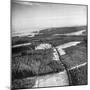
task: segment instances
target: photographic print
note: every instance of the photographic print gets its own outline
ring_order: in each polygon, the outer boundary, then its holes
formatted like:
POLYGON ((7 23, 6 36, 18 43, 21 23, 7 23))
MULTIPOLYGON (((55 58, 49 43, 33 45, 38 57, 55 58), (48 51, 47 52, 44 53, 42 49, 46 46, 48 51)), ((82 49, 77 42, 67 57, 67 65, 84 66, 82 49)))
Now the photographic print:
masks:
POLYGON ((31 1, 23 0, 11 0, 11 43, 12 41, 11 48, 11 77, 11 89, 29 89, 36 88, 55 87, 76 86, 83 85, 87 85, 88 79, 87 73, 88 69, 87 66, 88 62, 87 57, 87 37, 88 33, 87 16, 87 11, 88 5, 72 4, 56 3, 31 1))

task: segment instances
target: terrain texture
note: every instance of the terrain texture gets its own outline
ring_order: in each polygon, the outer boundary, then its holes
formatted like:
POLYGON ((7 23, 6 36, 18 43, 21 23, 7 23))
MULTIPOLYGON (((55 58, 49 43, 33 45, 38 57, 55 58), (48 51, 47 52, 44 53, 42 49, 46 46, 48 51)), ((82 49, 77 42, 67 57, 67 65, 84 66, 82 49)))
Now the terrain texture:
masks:
POLYGON ((38 33, 36 32, 32 32, 36 34, 33 36, 29 35, 25 36, 18 36, 12 37, 12 61, 11 59, 12 65, 11 64, 12 73, 12 86, 11 84, 12 89, 20 89, 31 88, 44 87, 63 86, 70 86, 83 85, 87 85, 87 44, 87 27, 85 26, 78 26, 76 27, 70 27, 54 28, 50 28, 42 30, 41 29, 38 33))

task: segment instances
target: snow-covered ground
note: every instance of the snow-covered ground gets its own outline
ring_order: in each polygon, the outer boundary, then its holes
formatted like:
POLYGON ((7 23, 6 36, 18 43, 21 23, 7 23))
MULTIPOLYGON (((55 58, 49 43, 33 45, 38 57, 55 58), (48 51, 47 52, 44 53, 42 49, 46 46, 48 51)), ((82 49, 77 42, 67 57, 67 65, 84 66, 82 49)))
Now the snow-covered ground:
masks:
POLYGON ((22 46, 31 45, 31 43, 25 43, 25 44, 13 45, 12 48, 21 47, 22 46))
POLYGON ((71 42, 65 43, 56 47, 58 50, 60 54, 61 55, 62 55, 66 54, 65 50, 62 49, 64 49, 72 46, 76 46, 78 44, 82 42, 79 41, 75 41, 71 42))
POLYGON ((70 35, 83 35, 83 32, 86 32, 86 30, 80 30, 80 31, 70 33, 64 34, 69 36, 70 35))
POLYGON ((52 60, 54 60, 58 61, 59 60, 59 56, 55 48, 51 46, 53 45, 47 43, 43 43, 35 47, 35 51, 36 50, 44 49, 42 50, 47 49, 48 49, 52 48, 53 50, 53 55, 52 60))
POLYGON ((34 48, 36 49, 34 50, 46 49, 48 49, 52 47, 52 45, 47 43, 42 43, 34 48))
POLYGON ((70 36, 74 35, 78 36, 79 35, 83 35, 84 32, 86 32, 86 30, 82 30, 78 31, 69 33, 61 34, 54 34, 53 36, 63 35, 70 36))
POLYGON ((42 87, 55 86, 65 86, 69 85, 68 75, 67 74, 66 70, 63 71, 55 74, 49 75, 48 75, 37 77, 36 82, 34 86, 35 87, 42 87))
POLYGON ((77 68, 79 68, 86 65, 88 63, 86 62, 79 65, 75 65, 74 67, 67 69, 69 70, 77 68))
MULTIPOLYGON (((58 61, 59 59, 58 53, 57 52, 55 48, 51 46, 53 45, 47 43, 43 43, 35 47, 35 51, 36 50, 44 49, 42 50, 47 49, 48 49, 52 48, 53 50, 53 60, 54 60, 58 61)), ((80 41, 73 41, 71 42, 65 43, 56 47, 58 50, 60 55, 65 55, 66 53, 64 49, 72 46, 76 46, 78 44, 82 42, 80 41)))
POLYGON ((53 48, 53 60, 59 61, 59 56, 55 48, 53 48))

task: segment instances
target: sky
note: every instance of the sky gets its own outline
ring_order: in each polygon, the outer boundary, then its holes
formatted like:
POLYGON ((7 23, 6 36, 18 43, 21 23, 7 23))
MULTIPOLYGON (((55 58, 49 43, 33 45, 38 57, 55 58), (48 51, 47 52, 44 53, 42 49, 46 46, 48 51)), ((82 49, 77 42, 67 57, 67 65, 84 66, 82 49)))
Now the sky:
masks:
POLYGON ((79 5, 75 5, 61 4, 57 4, 45 3, 33 2, 15 1, 13 0, 12 4, 11 5, 12 21, 12 33, 13 37, 15 35, 21 35, 19 34, 24 33, 26 34, 31 32, 40 30, 41 29, 56 27, 60 27, 75 26, 86 25, 87 23, 86 16, 87 18, 87 7, 85 6, 79 5))

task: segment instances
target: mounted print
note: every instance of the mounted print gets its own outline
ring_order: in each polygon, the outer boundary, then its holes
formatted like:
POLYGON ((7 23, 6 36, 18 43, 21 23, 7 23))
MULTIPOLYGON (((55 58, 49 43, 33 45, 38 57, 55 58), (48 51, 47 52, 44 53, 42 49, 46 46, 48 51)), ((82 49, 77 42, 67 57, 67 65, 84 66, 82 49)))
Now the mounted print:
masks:
POLYGON ((11 40, 12 44, 11 49, 11 78, 11 89, 26 89, 39 88, 52 87, 71 86, 86 85, 88 84, 87 67, 88 62, 87 59, 87 36, 88 32, 87 17, 87 10, 88 6, 87 5, 73 4, 55 3, 47 2, 41 2, 22 0, 11 0, 11 40))

